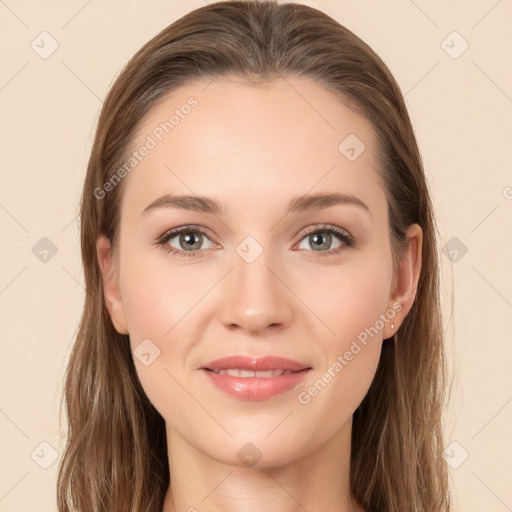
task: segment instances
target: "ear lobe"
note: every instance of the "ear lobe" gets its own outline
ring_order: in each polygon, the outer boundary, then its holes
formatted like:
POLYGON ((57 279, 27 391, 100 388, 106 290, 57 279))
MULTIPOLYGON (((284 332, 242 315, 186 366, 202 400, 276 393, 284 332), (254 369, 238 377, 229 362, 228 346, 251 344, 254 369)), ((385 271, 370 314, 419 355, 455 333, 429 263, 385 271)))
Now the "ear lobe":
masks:
POLYGON ((103 234, 98 237, 96 244, 96 249, 99 266, 102 274, 103 289, 105 302, 114 326, 117 332, 121 334, 128 334, 126 319, 119 285, 119 274, 115 260, 112 255, 112 251, 109 239, 103 234))
POLYGON ((393 320, 385 326, 383 339, 389 338, 398 330, 399 326, 412 307, 416 296, 417 288, 421 270, 422 260, 422 255, 423 233, 421 227, 417 224, 413 224, 407 229, 408 239, 408 244, 405 249, 396 275, 393 280, 395 284, 390 297, 389 307, 397 310, 397 303, 401 304, 401 308, 393 320), (391 324, 394 324, 394 329, 389 328, 391 324))

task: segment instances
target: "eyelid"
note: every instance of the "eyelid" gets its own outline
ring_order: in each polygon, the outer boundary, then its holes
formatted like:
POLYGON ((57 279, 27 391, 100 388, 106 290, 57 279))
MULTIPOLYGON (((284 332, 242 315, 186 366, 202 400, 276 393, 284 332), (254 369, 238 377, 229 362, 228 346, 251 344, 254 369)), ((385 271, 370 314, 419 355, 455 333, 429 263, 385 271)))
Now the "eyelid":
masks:
POLYGON ((157 241, 162 241, 169 238, 169 236, 172 237, 179 235, 182 231, 198 232, 202 234, 206 235, 211 238, 213 233, 206 227, 194 224, 184 224, 186 225, 178 226, 174 227, 167 230, 161 235, 157 239, 157 241))
MULTIPOLYGON (((198 232, 212 236, 211 230, 203 226, 194 224, 184 224, 186 225, 178 226, 166 230, 163 234, 158 237, 158 240, 163 240, 170 234, 179 234, 183 230, 198 231, 198 232)), ((348 230, 331 224, 314 224, 303 229, 298 236, 300 241, 305 236, 306 236, 312 232, 323 230, 327 230, 332 228, 337 231, 338 230, 348 238, 352 239, 354 238, 348 230)))
POLYGON ((331 249, 327 251, 311 251, 313 250, 306 251, 316 257, 319 256, 332 256, 337 255, 346 250, 351 248, 355 248, 358 244, 358 241, 348 230, 332 224, 316 224, 305 228, 300 234, 298 242, 294 246, 300 243, 309 235, 316 232, 328 232, 338 238, 341 243, 341 246, 335 249, 331 249))
POLYGON ((344 235, 348 238, 352 239, 354 238, 349 231, 343 228, 330 224, 314 224, 309 226, 302 231, 296 236, 300 236, 299 241, 310 233, 318 231, 329 230, 339 231, 339 233, 344 235))
MULTIPOLYGON (((332 224, 314 224, 303 229, 300 233, 298 241, 294 245, 294 246, 301 242, 305 237, 312 233, 325 231, 334 234, 342 243, 342 247, 325 251, 306 251, 308 252, 317 253, 313 256, 324 256, 335 255, 348 248, 355 247, 357 243, 356 239, 348 230, 332 224)), ((214 245, 221 245, 211 239, 210 230, 206 227, 194 224, 186 224, 181 226, 177 226, 166 231, 156 239, 156 244, 164 247, 169 252, 182 256, 192 257, 198 254, 205 253, 207 249, 192 251, 186 251, 166 245, 168 241, 184 232, 196 232, 208 237, 214 245)))

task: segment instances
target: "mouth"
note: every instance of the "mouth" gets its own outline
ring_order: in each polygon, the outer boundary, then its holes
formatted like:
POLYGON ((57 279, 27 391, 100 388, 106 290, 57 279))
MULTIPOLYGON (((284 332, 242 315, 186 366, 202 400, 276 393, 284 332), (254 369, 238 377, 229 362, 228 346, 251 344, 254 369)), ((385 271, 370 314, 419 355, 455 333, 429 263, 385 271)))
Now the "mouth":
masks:
POLYGON ((269 356, 258 359, 246 356, 232 356, 220 359, 207 364, 200 369, 209 377, 208 381, 224 392, 243 400, 265 400, 290 390, 300 384, 312 367, 296 361, 275 356, 269 356))
POLYGON ((287 375, 293 373, 303 372, 312 368, 305 368, 301 370, 275 369, 268 370, 264 371, 258 371, 239 369, 235 369, 231 368, 227 369, 215 370, 207 368, 203 368, 206 370, 214 373, 220 375, 229 375, 234 377, 249 378, 255 377, 260 378, 269 378, 278 376, 283 375, 287 375))
POLYGON ((234 355, 218 359, 207 364, 200 369, 208 370, 220 374, 226 374, 238 377, 271 377, 302 371, 307 369, 311 369, 311 366, 289 359, 277 356, 265 356, 259 358, 241 355, 234 355))

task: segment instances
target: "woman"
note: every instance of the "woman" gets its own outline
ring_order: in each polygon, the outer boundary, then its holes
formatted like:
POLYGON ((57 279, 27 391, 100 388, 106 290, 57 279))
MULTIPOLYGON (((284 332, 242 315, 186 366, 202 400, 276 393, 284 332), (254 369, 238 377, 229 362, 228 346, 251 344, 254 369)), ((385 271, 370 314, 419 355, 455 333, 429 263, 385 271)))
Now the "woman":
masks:
POLYGON ((81 204, 81 242, 87 294, 82 319, 68 367, 65 396, 70 435, 57 477, 59 511, 297 511, 438 512, 450 509, 441 420, 445 388, 445 365, 438 285, 436 228, 430 198, 414 133, 400 90, 382 60, 358 37, 319 10, 291 3, 228 1, 199 8, 170 25, 137 52, 114 83, 103 105, 86 175, 81 204))

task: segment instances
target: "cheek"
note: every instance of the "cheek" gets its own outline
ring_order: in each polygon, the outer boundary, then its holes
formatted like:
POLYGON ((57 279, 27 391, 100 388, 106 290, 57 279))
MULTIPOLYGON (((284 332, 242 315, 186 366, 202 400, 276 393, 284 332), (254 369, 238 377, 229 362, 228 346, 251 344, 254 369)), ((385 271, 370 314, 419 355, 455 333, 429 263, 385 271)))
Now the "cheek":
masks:
POLYGON ((187 368, 187 355, 199 338, 195 328, 204 315, 208 291, 218 279, 211 271, 200 271, 200 266, 195 270, 186 265, 172 264, 165 250, 143 251, 134 245, 126 244, 124 254, 121 287, 124 309, 130 335, 131 348, 134 353, 134 364, 143 388, 153 405, 166 417, 171 417, 174 409, 169 405, 183 402, 187 405, 176 410, 190 410, 190 398, 178 383, 183 381, 187 368), (137 353, 148 353, 158 354, 150 365, 146 366, 137 357, 137 353))
POLYGON ((200 411, 194 404, 190 396, 183 387, 186 357, 194 338, 186 331, 195 312, 194 307, 205 292, 198 289, 198 283, 193 274, 182 272, 166 263, 165 253, 157 257, 138 255, 135 248, 132 252, 126 251, 124 280, 122 284, 123 304, 127 320, 131 347, 134 355, 135 368, 143 390, 152 404, 166 420, 174 424, 184 420, 180 411, 187 411, 186 418, 192 422, 201 420, 200 411), (150 364, 144 364, 144 358, 137 355, 149 353, 150 364))
POLYGON ((122 283, 123 304, 128 324, 129 332, 135 335, 163 340, 172 336, 176 326, 181 328, 183 324, 179 323, 182 319, 186 322, 187 316, 208 289, 210 280, 203 280, 200 275, 175 265, 171 265, 164 250, 155 250, 150 254, 141 254, 137 257, 137 250, 133 247, 133 251, 127 250, 126 254, 124 279, 122 283))
POLYGON ((348 261, 336 266, 321 270, 314 273, 315 277, 314 281, 300 284, 300 293, 304 300, 325 324, 329 328, 334 344, 338 344, 337 339, 343 344, 349 339, 356 337, 361 332, 375 324, 381 314, 385 312, 389 297, 392 276, 390 259, 369 254, 358 256, 357 261, 348 261))
MULTIPOLYGON (((323 356, 321 365, 309 381, 304 384, 298 392, 298 402, 319 414, 329 408, 337 411, 344 417, 352 414, 362 401, 368 390, 375 374, 379 361, 382 345, 382 332, 391 283, 391 262, 383 258, 360 258, 357 265, 334 267, 329 272, 317 273, 314 288, 309 288, 308 304, 315 304, 312 308, 323 321, 317 329, 317 338, 323 356)), ((334 430, 338 420, 333 417, 331 426, 334 430)))

